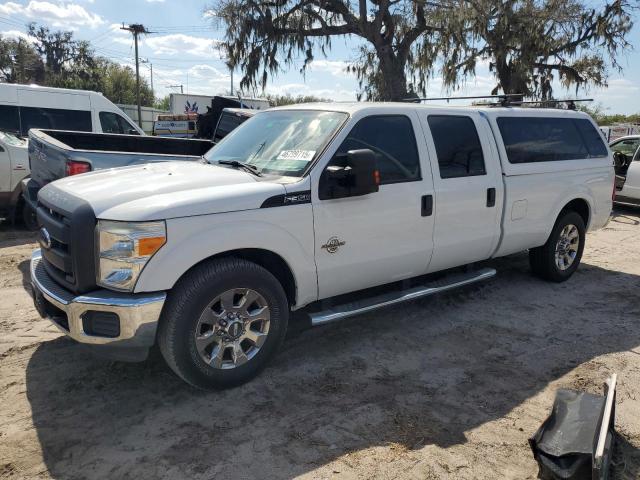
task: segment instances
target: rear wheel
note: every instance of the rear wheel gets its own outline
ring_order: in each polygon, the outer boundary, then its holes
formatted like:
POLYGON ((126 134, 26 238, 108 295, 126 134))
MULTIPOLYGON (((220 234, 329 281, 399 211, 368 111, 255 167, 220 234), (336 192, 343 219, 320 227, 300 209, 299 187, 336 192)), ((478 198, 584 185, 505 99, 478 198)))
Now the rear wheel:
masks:
POLYGON ((158 340, 161 352, 169 365, 182 379, 196 387, 206 389, 231 387, 247 381, 259 373, 273 356, 284 339, 288 318, 288 303, 283 288, 272 274, 260 266, 242 259, 227 258, 204 263, 187 274, 174 288, 167 301, 159 327, 158 340))
POLYGON ((585 242, 585 226, 582 217, 576 212, 571 211, 561 213, 547 241, 543 246, 529 250, 530 263, 533 273, 540 277, 553 282, 563 282, 570 278, 578 267, 581 260, 585 242))

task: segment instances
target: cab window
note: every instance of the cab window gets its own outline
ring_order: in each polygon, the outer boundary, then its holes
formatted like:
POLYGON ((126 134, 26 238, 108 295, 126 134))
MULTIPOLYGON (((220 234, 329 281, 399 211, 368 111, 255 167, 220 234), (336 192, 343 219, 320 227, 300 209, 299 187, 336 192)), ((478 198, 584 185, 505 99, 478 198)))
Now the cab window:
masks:
POLYGON ((513 164, 558 161, 575 160, 606 157, 608 152, 601 136, 589 120, 585 119, 554 117, 534 117, 499 117, 497 121, 507 154, 508 161, 513 164))
POLYGON ((387 184, 420 180, 421 176, 418 150, 411 120, 403 115, 381 115, 367 117, 359 121, 354 127, 338 149, 336 155, 346 153, 351 150, 368 149, 373 151, 377 160, 377 167, 380 174, 380 184, 387 184))
POLYGON ((101 126, 103 133, 124 134, 130 134, 139 135, 138 131, 126 120, 121 116, 113 112, 100 112, 99 115, 101 126))

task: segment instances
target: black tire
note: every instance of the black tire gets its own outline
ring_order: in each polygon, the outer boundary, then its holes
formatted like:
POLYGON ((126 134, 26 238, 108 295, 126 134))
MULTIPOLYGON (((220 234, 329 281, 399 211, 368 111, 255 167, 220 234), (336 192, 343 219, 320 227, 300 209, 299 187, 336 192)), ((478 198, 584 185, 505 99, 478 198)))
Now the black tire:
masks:
POLYGON ((27 202, 22 202, 22 220, 25 227, 27 229, 30 231, 34 231, 38 230, 38 224, 37 219, 36 212, 27 202))
POLYGON ((554 282, 563 282, 569 279, 578 267, 583 253, 585 242, 585 226, 584 221, 580 215, 573 211, 565 211, 560 214, 546 243, 540 247, 530 249, 529 254, 530 265, 533 273, 543 279, 554 282), (578 229, 578 242, 577 251, 572 263, 564 270, 559 267, 556 262, 556 247, 559 242, 560 236, 565 227, 573 225, 578 229))
POLYGON ((206 262, 186 274, 175 286, 168 296, 159 324, 158 335, 158 343, 162 354, 169 367, 182 379, 193 386, 202 389, 219 389, 239 385, 256 376, 267 364, 277 351, 285 338, 289 313, 289 307, 286 295, 280 283, 269 271, 254 263, 241 259, 230 257, 206 262), (212 301, 224 292, 235 289, 251 289, 256 292, 266 301, 270 315, 269 327, 266 339, 252 358, 242 364, 229 369, 215 368, 207 363, 201 356, 196 346, 196 330, 201 315, 212 301))

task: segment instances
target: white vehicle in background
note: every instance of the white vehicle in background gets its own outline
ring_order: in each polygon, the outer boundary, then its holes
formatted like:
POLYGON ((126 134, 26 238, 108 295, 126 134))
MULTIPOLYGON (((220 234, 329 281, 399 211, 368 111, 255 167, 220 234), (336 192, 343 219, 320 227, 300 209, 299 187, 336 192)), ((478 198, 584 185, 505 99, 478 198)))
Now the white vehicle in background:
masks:
POLYGON ((247 381, 265 367, 284 339, 291 310, 306 315, 315 326, 487 279, 497 273, 491 267, 469 268, 474 263, 528 250, 532 272, 553 283, 568 280, 579 266, 588 231, 604 227, 610 218, 614 180, 611 153, 590 116, 580 112, 548 109, 428 106, 411 103, 302 104, 259 112, 230 133, 198 162, 167 162, 98 171, 52 182, 38 192, 41 249, 32 253, 31 274, 36 309, 72 339, 123 359, 144 359, 150 347, 157 343, 168 365, 187 382, 201 388, 226 387, 247 381))
POLYGON ((613 152, 616 177, 616 195, 615 199, 616 203, 640 205, 640 135, 633 135, 620 138, 611 143, 610 147, 613 152))
POLYGON ((20 204, 20 198, 21 192, 20 183, 29 173, 29 165, 27 141, 13 133, 4 132, 0 131, 0 218, 11 218, 14 213, 15 206, 20 204))
POLYGON ((143 131, 115 105, 101 94, 97 92, 14 84, 0 84, 0 132, 4 132, 0 154, 0 217, 14 218, 21 213, 28 222, 34 223, 35 199, 26 202, 27 210, 23 209, 22 182, 30 174, 27 156, 27 142, 20 139, 26 139, 29 129, 34 128, 80 131, 100 133, 116 133, 144 135, 143 131))
POLYGON ((157 136, 173 138, 191 138, 195 136, 197 132, 197 126, 198 114, 181 114, 177 115, 169 114, 159 114, 153 124, 153 135, 157 136))

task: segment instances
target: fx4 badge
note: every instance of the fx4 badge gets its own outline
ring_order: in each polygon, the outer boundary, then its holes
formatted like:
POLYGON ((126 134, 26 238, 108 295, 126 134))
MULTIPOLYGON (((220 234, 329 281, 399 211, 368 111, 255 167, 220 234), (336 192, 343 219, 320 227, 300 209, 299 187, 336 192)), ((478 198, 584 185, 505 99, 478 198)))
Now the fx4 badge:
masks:
POLYGON ((334 236, 329 239, 325 244, 321 246, 321 249, 326 249, 328 253, 332 253, 330 254, 336 253, 341 246, 345 245, 345 242, 340 240, 336 237, 334 236))

